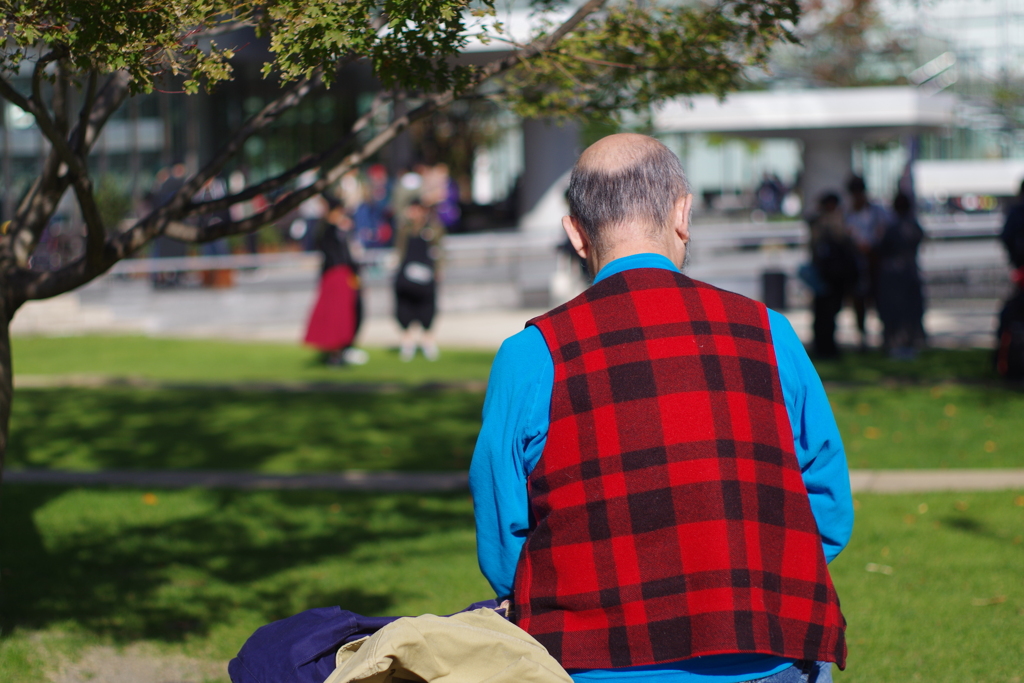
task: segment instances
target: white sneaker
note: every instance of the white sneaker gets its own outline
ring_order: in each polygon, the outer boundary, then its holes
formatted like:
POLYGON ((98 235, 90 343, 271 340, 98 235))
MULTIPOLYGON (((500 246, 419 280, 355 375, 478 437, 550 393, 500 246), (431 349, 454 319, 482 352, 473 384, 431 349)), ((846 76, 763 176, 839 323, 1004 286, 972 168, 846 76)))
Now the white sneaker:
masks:
POLYGON ((368 353, 364 350, 353 347, 348 347, 342 353, 342 359, 346 365, 365 365, 369 359, 368 353))
POLYGON ((406 362, 410 362, 414 358, 416 350, 416 346, 413 344, 408 345, 402 345, 399 356, 401 361, 406 362))
POLYGON ((422 350, 425 358, 429 361, 434 361, 438 360, 439 356, 439 349, 436 343, 430 343, 422 346, 422 350))

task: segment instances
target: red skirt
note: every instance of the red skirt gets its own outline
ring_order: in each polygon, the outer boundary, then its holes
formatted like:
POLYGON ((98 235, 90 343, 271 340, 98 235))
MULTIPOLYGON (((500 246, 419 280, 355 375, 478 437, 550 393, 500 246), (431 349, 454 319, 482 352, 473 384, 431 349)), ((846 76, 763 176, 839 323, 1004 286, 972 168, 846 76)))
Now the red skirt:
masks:
POLYGON ((356 331, 356 303, 358 279, 349 266, 341 265, 329 269, 321 278, 318 297, 310 316, 304 342, 322 351, 332 351, 345 348, 351 344, 356 331))

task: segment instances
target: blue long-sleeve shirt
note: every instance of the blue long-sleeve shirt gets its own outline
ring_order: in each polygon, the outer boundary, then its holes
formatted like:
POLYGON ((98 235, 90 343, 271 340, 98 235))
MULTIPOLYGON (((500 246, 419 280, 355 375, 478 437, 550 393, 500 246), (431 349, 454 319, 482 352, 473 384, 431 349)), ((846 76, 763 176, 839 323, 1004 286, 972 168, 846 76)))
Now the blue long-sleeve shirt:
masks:
MULTIPOLYGON (((530 526, 527 479, 543 453, 549 426, 550 404, 554 380, 554 365, 542 334, 532 325, 503 342, 492 366, 483 412, 483 422, 469 471, 476 519, 478 560, 482 571, 499 597, 511 595, 518 560, 530 526)), ((799 339, 784 316, 769 310, 770 329, 799 465, 822 540, 826 561, 832 561, 848 543, 853 527, 853 509, 846 458, 835 420, 820 380, 799 339)), ((593 681, 616 683, 642 678, 660 683, 736 683, 770 675, 791 666, 792 660, 766 655, 737 654, 700 657, 662 665, 569 672, 576 682, 593 681)), ((676 268, 667 257, 655 254, 638 254, 614 260, 600 270, 594 282, 631 268, 676 268)))

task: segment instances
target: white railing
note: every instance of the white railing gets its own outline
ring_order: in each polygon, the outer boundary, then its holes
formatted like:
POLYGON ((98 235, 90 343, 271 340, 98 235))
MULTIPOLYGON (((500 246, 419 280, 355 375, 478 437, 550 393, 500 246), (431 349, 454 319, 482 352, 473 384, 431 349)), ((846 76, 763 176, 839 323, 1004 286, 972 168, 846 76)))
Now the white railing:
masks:
MULTIPOLYGON (((517 279, 524 268, 539 260, 553 259, 555 247, 562 241, 557 233, 543 234, 510 232, 449 235, 445 242, 446 269, 450 275, 460 280, 486 274, 489 279, 517 279)), ((313 271, 320 267, 321 257, 318 252, 282 252, 232 255, 126 259, 116 264, 109 272, 120 275, 202 271, 226 269, 287 269, 313 271)), ((723 254, 729 252, 804 246, 808 238, 808 228, 802 220, 759 223, 701 223, 698 217, 692 231, 694 243, 704 250, 723 254)), ((970 238, 984 239, 999 235, 1004 220, 1001 214, 922 216, 921 222, 929 238, 939 241, 970 238)), ((389 248, 366 249, 363 262, 370 280, 388 276, 393 268, 393 250, 389 248)))
POLYGON ((167 272, 183 272, 217 270, 263 268, 282 268, 315 269, 319 267, 322 256, 315 252, 283 252, 275 253, 241 254, 156 258, 139 258, 122 260, 111 268, 110 274, 143 274, 167 272))

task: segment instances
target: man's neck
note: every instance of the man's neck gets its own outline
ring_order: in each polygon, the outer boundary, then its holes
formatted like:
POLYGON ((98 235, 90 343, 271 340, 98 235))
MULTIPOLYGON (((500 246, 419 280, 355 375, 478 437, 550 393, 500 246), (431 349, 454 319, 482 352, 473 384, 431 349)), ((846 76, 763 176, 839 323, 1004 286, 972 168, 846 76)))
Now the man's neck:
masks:
POLYGON ((609 263, 620 258, 641 254, 656 254, 664 256, 674 263, 678 268, 679 264, 673 256, 664 245, 655 244, 645 241, 637 242, 620 243, 594 257, 594 263, 588 263, 588 268, 592 268, 591 272, 596 274, 609 263))

